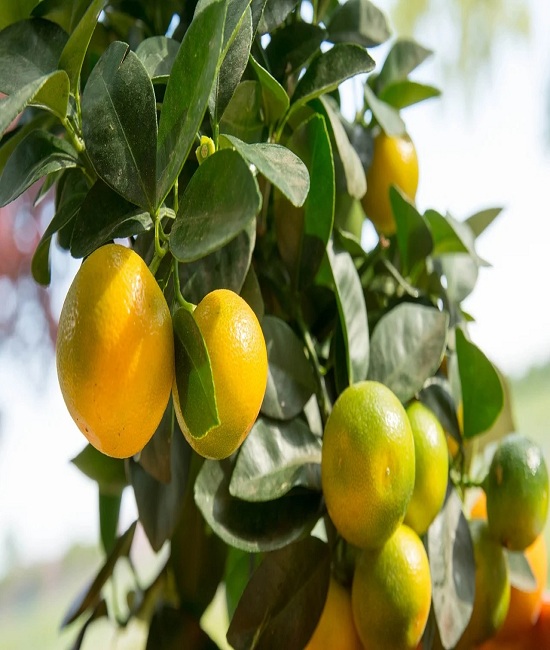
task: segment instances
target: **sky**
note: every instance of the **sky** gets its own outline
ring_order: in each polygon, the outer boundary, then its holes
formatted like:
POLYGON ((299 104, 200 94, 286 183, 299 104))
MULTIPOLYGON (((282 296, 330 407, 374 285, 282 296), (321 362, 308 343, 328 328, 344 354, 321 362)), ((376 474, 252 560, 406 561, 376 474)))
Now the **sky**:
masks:
MULTIPOLYGON (((478 252, 494 266, 482 270, 477 287, 464 306, 476 319, 470 330, 474 340, 504 373, 519 376, 531 366, 550 359, 550 311, 546 305, 550 227, 546 189, 550 178, 550 156, 544 145, 546 94, 550 77, 550 50, 547 46, 547 36, 550 32, 550 4, 533 1, 532 37, 526 42, 502 38, 498 43, 494 66, 484 72, 473 96, 464 101, 464 87, 445 77, 437 63, 437 52, 448 46, 445 34, 427 25, 423 43, 435 50, 435 56, 418 70, 416 78, 440 87, 444 96, 406 110, 403 115, 419 156, 420 180, 417 203, 421 211, 430 207, 462 219, 481 209, 498 205, 504 208, 502 215, 478 241, 478 252)), ((53 355, 46 364, 40 390, 29 378, 31 371, 24 358, 5 349, 0 354, 0 577, 16 561, 26 564, 61 556, 73 543, 98 543, 97 491, 94 483, 83 477, 69 461, 83 448, 85 441, 67 413, 58 386, 53 355)), ((57 308, 79 263, 54 257, 54 281, 57 308), (60 272, 69 264, 69 274, 60 272)), ((135 517, 135 505, 128 490, 123 500, 122 527, 135 517)), ((390 1, 379 3, 380 8, 388 8, 390 1)))

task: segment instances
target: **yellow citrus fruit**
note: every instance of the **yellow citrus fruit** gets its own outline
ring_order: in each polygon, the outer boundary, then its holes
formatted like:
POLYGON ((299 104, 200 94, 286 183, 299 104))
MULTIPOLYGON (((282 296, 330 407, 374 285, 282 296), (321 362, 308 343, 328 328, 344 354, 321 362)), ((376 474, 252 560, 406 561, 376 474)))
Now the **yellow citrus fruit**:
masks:
POLYGON ((352 585, 352 605, 355 624, 364 647, 370 650, 414 650, 420 642, 429 615, 431 600, 431 580, 429 564, 426 552, 420 539, 414 531, 405 525, 401 525, 390 538, 380 549, 363 551, 359 557, 352 585))
POLYGON ((373 158, 367 174, 367 191, 362 200, 363 207, 367 216, 372 222, 379 233, 389 236, 395 233, 396 225, 390 201, 389 192, 391 186, 396 185, 410 200, 414 201, 418 185, 419 172, 417 154, 412 140, 407 136, 391 136, 381 133, 374 138, 373 158))
POLYGON ((549 482, 546 464, 540 447, 520 434, 512 434, 503 440, 495 452, 486 478, 483 485, 487 496, 488 525, 492 535, 504 546, 511 550, 523 550, 532 543, 542 531, 547 518, 549 495, 549 482))
POLYGON ((316 628, 305 650, 362 650, 362 646, 357 633, 353 619, 350 593, 338 582, 331 577, 325 605, 316 628))
POLYGON ((503 547, 491 537, 486 521, 481 520, 471 520, 470 527, 474 549, 475 566, 475 594, 472 614, 469 622, 457 646, 457 650, 471 650, 474 646, 491 638, 502 625, 506 617, 510 600, 510 587, 508 566, 503 547))
POLYGON ((69 412, 90 443, 105 455, 121 458, 128 457, 140 451, 151 438, 161 419, 168 402, 174 375, 174 351, 171 315, 164 296, 155 279, 140 256, 130 249, 119 245, 109 244, 98 249, 85 260, 76 275, 67 294, 60 316, 56 352, 58 377, 62 393, 69 412))
POLYGON ((402 404, 392 391, 382 384, 374 381, 362 381, 346 388, 335 402, 324 431, 321 469, 323 491, 329 515, 340 534, 349 542, 361 548, 381 546, 393 533, 403 520, 413 490, 415 471, 414 442, 410 424, 402 404))
POLYGON ((255 314, 248 304, 237 294, 230 290, 220 289, 207 294, 195 309, 193 316, 204 339, 211 363, 219 423, 200 438, 194 437, 186 422, 185 413, 182 409, 175 380, 173 386, 174 405, 178 422, 189 444, 202 456, 214 459, 221 459, 229 456, 241 445, 255 422, 263 400, 267 383, 268 364, 266 345, 261 327, 255 314))
POLYGON ((430 409, 420 402, 414 401, 407 409, 407 415, 409 419, 414 439, 415 453, 415 481, 413 494, 408 506, 404 522, 420 535, 424 534, 443 505, 447 488, 448 476, 448 451, 445 433, 438 419, 430 409))

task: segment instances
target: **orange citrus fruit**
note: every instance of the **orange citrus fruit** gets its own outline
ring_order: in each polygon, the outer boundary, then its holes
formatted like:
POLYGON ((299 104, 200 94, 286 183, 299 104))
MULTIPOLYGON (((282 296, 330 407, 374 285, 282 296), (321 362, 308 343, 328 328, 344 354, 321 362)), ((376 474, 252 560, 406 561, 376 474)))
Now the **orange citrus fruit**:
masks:
POLYGON ((64 400, 73 419, 92 445, 106 455, 121 458, 128 457, 140 451, 151 438, 161 419, 168 402, 174 375, 174 351, 171 315, 163 293, 142 258, 129 248, 110 243, 96 250, 83 262, 69 289, 60 315, 56 353, 58 377, 64 400))
POLYGON ((425 549, 418 535, 406 525, 401 525, 380 549, 363 551, 359 557, 352 585, 352 605, 355 624, 364 647, 370 650, 414 650, 420 642, 429 615, 431 600, 431 580, 429 563, 425 549))
POLYGON ((305 650, 349 650, 362 650, 362 646, 358 636, 353 619, 350 593, 338 582, 331 577, 325 605, 316 628, 305 650))
POLYGON ((402 522, 413 491, 415 471, 414 440, 407 415, 400 401, 391 390, 382 384, 374 381, 363 381, 348 387, 339 396, 327 421, 324 433, 321 468, 323 492, 330 517, 340 534, 350 543, 361 548, 382 546, 402 522))
POLYGON ((483 486, 487 496, 487 505, 488 523, 491 533, 502 545, 511 550, 523 550, 532 543, 542 531, 547 517, 549 497, 549 482, 546 464, 540 447, 520 434, 513 434, 508 436, 501 442, 494 455, 483 486))
POLYGON ((367 216, 372 222, 379 233, 389 236, 395 233, 396 225, 390 200, 389 191, 392 185, 397 186, 410 200, 414 201, 418 185, 419 172, 417 154, 412 140, 407 136, 389 136, 382 132, 375 137, 372 161, 367 173, 367 191, 362 200, 362 205, 367 216))
POLYGON ((420 535, 424 534, 443 505, 447 489, 449 461, 447 443, 445 433, 438 419, 430 409, 419 401, 414 401, 407 409, 407 415, 409 419, 414 439, 415 455, 415 483, 412 497, 409 503, 404 522, 420 535))
POLYGON ((263 400, 267 384, 268 366, 266 345, 261 327, 255 314, 248 304, 237 294, 230 290, 220 289, 207 294, 192 313, 204 339, 211 363, 219 423, 201 437, 195 437, 186 422, 185 412, 182 408, 175 380, 173 386, 174 405, 178 422, 189 444, 202 456, 214 459, 221 459, 229 456, 241 445, 255 422, 263 400))

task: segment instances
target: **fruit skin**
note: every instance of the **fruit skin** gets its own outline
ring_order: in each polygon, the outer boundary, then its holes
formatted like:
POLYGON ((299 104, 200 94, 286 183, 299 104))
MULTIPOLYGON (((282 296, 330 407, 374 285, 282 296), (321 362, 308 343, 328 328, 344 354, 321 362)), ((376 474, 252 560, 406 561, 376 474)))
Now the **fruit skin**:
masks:
POLYGON ((350 593, 331 576, 325 605, 316 628, 305 650, 342 650, 363 650, 356 630, 353 618, 350 593))
POLYGON ((395 233, 396 225, 389 196, 390 185, 396 185, 410 200, 414 201, 418 185, 419 172, 416 150, 412 141, 408 136, 388 136, 382 132, 374 138, 373 158, 366 177, 367 183, 367 191, 362 200, 363 209, 379 233, 389 236, 395 233))
POLYGON ((108 456, 124 458, 139 452, 149 440, 159 424, 168 402, 174 375, 174 348, 171 315, 163 294, 142 258, 129 248, 110 243, 96 250, 83 263, 70 286, 60 315, 56 352, 58 378, 66 406, 77 425, 94 447, 108 456))
POLYGON ((548 511, 549 485, 547 468, 541 449, 535 444, 520 434, 512 434, 503 440, 494 455, 486 478, 483 485, 487 498, 488 525, 491 533, 502 545, 511 550, 523 550, 532 543, 543 530, 548 511))
POLYGON ((362 381, 346 388, 338 398, 328 419, 324 433, 321 469, 323 490, 329 515, 340 534, 350 543, 361 548, 374 548, 382 546, 402 522, 413 491, 415 471, 414 442, 409 420, 401 403, 391 390, 382 384, 374 381, 362 381))
POLYGON ((432 411, 426 406, 417 400, 407 407, 406 411, 410 422, 415 444, 415 483, 413 493, 405 517, 404 523, 408 525, 420 535, 424 534, 443 505, 447 489, 449 461, 447 443, 445 433, 440 423, 432 411))
POLYGON ((497 637, 494 637, 482 645, 477 647, 477 650, 545 650, 550 648, 550 594, 545 594, 539 616, 535 624, 526 632, 512 638, 503 640, 497 637))
POLYGON ((469 622, 455 650, 468 650, 492 637, 504 622, 508 611, 510 599, 510 587, 508 566, 504 550, 501 545, 492 538, 486 522, 482 520, 471 520, 470 524, 476 568, 475 577, 475 596, 472 614, 469 622))
POLYGON ((220 423, 201 438, 194 438, 187 425, 182 411, 175 378, 172 391, 177 420, 188 442, 195 451, 206 458, 221 459, 228 457, 242 444, 257 418, 266 390, 268 370, 267 350, 262 330, 255 313, 239 295, 230 290, 220 289, 207 294, 192 313, 203 336, 209 355, 212 368, 216 401, 220 423))
POLYGON ((431 600, 431 580, 429 564, 426 552, 418 535, 406 525, 401 525, 384 545, 379 550, 364 550, 359 557, 352 585, 352 605, 355 624, 364 647, 370 650, 414 650, 420 642, 429 615, 431 600))

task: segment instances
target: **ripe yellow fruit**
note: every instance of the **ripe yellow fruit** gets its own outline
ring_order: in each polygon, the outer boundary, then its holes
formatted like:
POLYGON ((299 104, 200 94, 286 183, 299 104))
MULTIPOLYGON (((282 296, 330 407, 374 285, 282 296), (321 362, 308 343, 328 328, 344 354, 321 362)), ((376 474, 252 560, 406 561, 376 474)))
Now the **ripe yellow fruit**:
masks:
POLYGON ((168 402, 174 375, 174 348, 171 315, 162 291, 141 257, 130 249, 119 245, 109 244, 98 249, 85 260, 76 275, 67 294, 60 316, 56 352, 58 377, 62 393, 69 412, 90 443, 101 452, 112 457, 125 458, 139 452, 151 438, 161 419, 168 402))
POLYGON ((371 650, 414 650, 420 641, 426 625, 430 609, 431 599, 431 578, 429 564, 426 552, 420 539, 414 531, 405 525, 401 525, 383 547, 377 550, 366 550, 361 553, 357 564, 352 587, 352 606, 355 623, 363 646, 371 650))
POLYGON ((241 445, 255 422, 263 400, 267 384, 268 366, 266 345, 261 327, 255 314, 248 304, 237 294, 230 290, 220 289, 207 294, 192 313, 203 336, 210 359, 219 419, 219 424, 211 429, 203 437, 195 438, 187 425, 185 415, 181 405, 176 382, 172 383, 175 411, 178 422, 187 440, 196 452, 207 458, 221 459, 229 456, 241 445))
POLYGON ((382 546, 402 522, 413 491, 415 471, 414 442, 410 424, 402 404, 392 391, 382 384, 374 381, 363 381, 346 388, 338 398, 328 419, 324 432, 321 471, 324 496, 329 514, 339 533, 350 543, 361 548, 374 548, 382 546))
POLYGON ((413 494, 406 513, 404 522, 420 535, 424 534, 441 508, 445 498, 448 480, 448 451, 445 433, 439 421, 431 410, 420 402, 415 401, 407 409, 407 415, 411 424, 415 447, 415 482, 413 494))
POLYGON ((353 618, 350 593, 338 582, 331 577, 325 605, 317 626, 305 650, 363 650, 356 630, 353 618))
POLYGON ((389 197, 389 192, 391 185, 396 185, 410 200, 414 201, 418 185, 419 172, 416 150, 412 141, 408 136, 388 136, 382 132, 374 138, 374 146, 372 162, 367 174, 367 191, 362 200, 362 204, 367 216, 372 222, 379 233, 389 236, 395 233, 396 225, 389 197))

